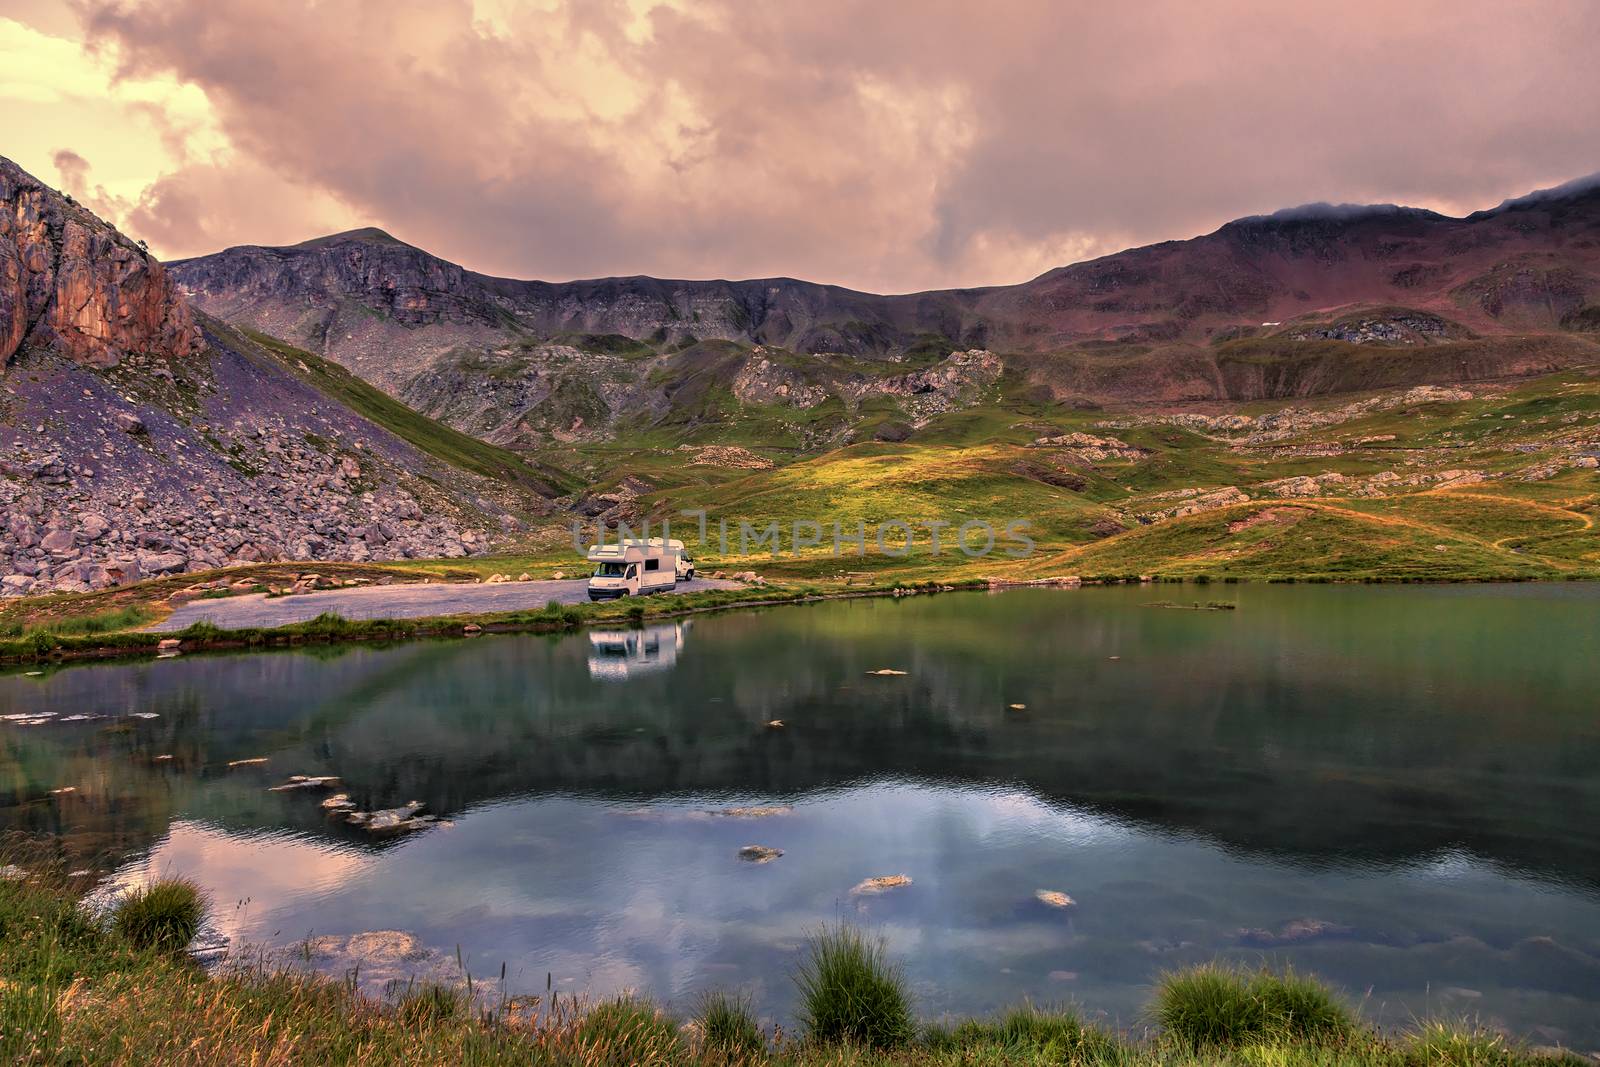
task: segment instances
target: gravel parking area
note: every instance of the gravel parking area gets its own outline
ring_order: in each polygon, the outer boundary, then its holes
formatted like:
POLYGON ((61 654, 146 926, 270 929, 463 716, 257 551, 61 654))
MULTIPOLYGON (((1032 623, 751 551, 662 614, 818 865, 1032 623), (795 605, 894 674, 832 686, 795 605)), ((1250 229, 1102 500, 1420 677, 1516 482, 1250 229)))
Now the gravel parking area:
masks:
MULTIPOLYGON (((335 589, 269 599, 264 593, 190 602, 177 608, 172 615, 149 629, 165 632, 181 630, 196 622, 205 620, 227 629, 274 627, 307 620, 329 611, 349 619, 404 618, 487 613, 541 608, 550 601, 568 604, 587 602, 587 578, 574 580, 514 582, 487 584, 402 584, 335 589)), ((657 596, 739 587, 738 582, 698 578, 678 584, 674 593, 657 596)))

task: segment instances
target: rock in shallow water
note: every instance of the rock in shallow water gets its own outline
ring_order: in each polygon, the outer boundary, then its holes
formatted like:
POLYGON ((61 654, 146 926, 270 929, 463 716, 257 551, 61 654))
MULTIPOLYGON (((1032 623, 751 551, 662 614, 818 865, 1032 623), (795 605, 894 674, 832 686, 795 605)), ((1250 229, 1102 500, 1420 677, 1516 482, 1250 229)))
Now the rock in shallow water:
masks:
POLYGON ((362 828, 375 835, 404 833, 423 829, 439 822, 435 816, 418 814, 425 806, 419 801, 411 801, 401 807, 370 812, 352 811, 346 816, 346 821, 362 828))
POLYGON ((911 885, 913 880, 908 876, 902 875, 869 877, 851 889, 851 895, 875 895, 896 888, 911 885))
POLYGON ((340 780, 337 776, 315 776, 293 775, 283 784, 269 788, 269 791, 278 792, 296 791, 306 789, 316 789, 329 788, 340 780))
POLYGON ((717 810, 714 814, 728 817, 745 818, 761 818, 792 814, 792 807, 780 805, 767 806, 733 807, 717 810))
POLYGON ((747 845, 740 848, 737 856, 742 860, 759 864, 767 863, 784 855, 783 850, 761 845, 747 845))

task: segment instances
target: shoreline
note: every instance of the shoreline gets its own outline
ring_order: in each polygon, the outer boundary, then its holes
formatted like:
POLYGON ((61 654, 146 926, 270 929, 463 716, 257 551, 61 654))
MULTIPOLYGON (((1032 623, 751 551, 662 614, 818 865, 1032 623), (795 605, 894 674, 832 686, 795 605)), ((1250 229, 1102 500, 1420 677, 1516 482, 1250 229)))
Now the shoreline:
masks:
POLYGON ((447 616, 350 620, 335 616, 319 616, 308 621, 270 628, 224 629, 203 621, 181 631, 128 631, 104 637, 45 636, 46 647, 34 651, 15 647, 29 644, 28 637, 0 644, 0 667, 95 661, 218 651, 261 650, 323 644, 467 638, 485 634, 535 634, 576 632, 595 625, 611 623, 634 624, 714 612, 744 610, 790 604, 986 589, 989 583, 971 581, 913 586, 898 585, 822 592, 774 586, 768 595, 711 603, 690 603, 653 610, 644 604, 614 601, 604 607, 572 605, 562 612, 532 611, 465 614, 447 616))
MULTIPOLYGON (((699 614, 841 600, 924 595, 932 593, 1034 588, 1075 588, 1117 585, 1241 585, 1266 584, 1359 585, 1416 585, 1565 584, 1594 580, 1576 576, 1556 580, 1518 576, 1451 579, 1284 577, 1262 579, 1171 577, 1156 575, 1092 576, 1065 575, 1030 579, 991 576, 828 590, 772 584, 765 594, 707 603, 703 600, 734 589, 672 594, 692 603, 654 608, 655 597, 566 606, 561 612, 524 610, 431 616, 348 619, 331 613, 277 627, 226 629, 203 620, 179 631, 132 630, 93 636, 38 634, 0 641, 0 670, 10 674, 9 668, 136 658, 161 658, 190 653, 272 649, 329 644, 467 638, 485 634, 537 634, 576 632, 593 625, 623 623, 635 626, 651 620, 678 618, 699 614)), ((737 590, 741 595, 754 592, 748 587, 737 590)))
MULTIPOLYGON (((199 886, 175 878, 154 884, 172 887, 159 905, 127 896, 97 918, 59 872, 7 866, 0 882, 0 917, 12 933, 0 948, 9 978, 0 1006, 0 1048, 23 1062, 299 1062, 545 1064, 649 1063, 672 1067, 703 1062, 748 1067, 946 1067, 970 1063, 1104 1067, 1192 1067, 1273 1063, 1288 1067, 1418 1067, 1525 1067, 1587 1063, 1584 1052, 1561 1043, 1509 1036, 1485 1024, 1430 1013, 1397 1030, 1365 1019, 1361 1001, 1308 973, 1211 963, 1165 972, 1150 989, 1141 1025, 1125 1026, 1083 1014, 1074 1006, 1039 1006, 1027 1000, 988 1014, 925 1017, 881 939, 845 922, 810 933, 796 951, 799 997, 792 1031, 778 1018, 761 1015, 749 994, 712 989, 686 1017, 637 992, 591 1000, 547 986, 545 994, 512 995, 504 978, 474 981, 458 961, 459 974, 400 978, 382 998, 323 972, 273 964, 265 951, 236 966, 207 967, 193 948, 214 904, 199 886), (129 903, 137 913, 159 908, 184 930, 180 941, 160 941, 122 918, 129 903)), ((397 931, 379 931, 394 941, 410 937, 397 931)))

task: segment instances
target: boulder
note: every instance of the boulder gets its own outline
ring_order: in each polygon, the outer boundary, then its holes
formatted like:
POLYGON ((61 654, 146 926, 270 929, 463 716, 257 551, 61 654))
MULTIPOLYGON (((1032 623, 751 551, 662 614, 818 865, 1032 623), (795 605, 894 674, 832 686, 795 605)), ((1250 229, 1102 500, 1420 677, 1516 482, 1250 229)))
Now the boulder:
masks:
POLYGON ((39 536, 36 528, 31 520, 21 513, 17 513, 10 516, 7 526, 7 530, 11 538, 19 548, 32 548, 39 544, 39 536))
POLYGON ((118 429, 123 433, 132 434, 143 434, 148 432, 142 420, 134 413, 125 411, 116 413, 114 420, 118 429))
POLYGON ((40 547, 50 553, 63 553, 72 550, 75 545, 75 537, 70 530, 54 529, 46 533, 40 542, 40 547))
POLYGON ((138 557, 138 564, 142 573, 153 575, 182 572, 187 565, 187 558, 179 552, 159 553, 141 552, 138 557))

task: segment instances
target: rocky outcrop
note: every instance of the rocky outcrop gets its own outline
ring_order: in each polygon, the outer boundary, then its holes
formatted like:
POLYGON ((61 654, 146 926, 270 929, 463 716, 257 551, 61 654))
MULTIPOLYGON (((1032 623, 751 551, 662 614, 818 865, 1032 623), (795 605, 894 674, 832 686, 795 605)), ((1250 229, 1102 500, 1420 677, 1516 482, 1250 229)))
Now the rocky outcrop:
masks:
MULTIPOLYGON (((1421 385, 1401 392, 1387 393, 1331 408, 1314 409, 1287 407, 1256 416, 1234 413, 1214 415, 1188 412, 1167 414, 1142 415, 1099 421, 1095 426, 1105 429, 1124 429, 1149 425, 1171 425, 1251 446, 1282 441, 1319 428, 1336 425, 1379 412, 1409 408, 1424 404, 1468 401, 1479 395, 1466 388, 1421 385)), ((1357 443, 1381 443, 1382 437, 1367 437, 1357 443)))
POLYGON ((1004 369, 1002 361, 991 351, 980 349, 950 352, 943 360, 928 368, 891 377, 857 376, 840 384, 839 392, 849 403, 856 404, 869 397, 890 397, 898 399, 906 413, 918 421, 976 402, 986 390, 998 381, 1004 369))
POLYGON ((147 353, 178 360, 193 355, 201 346, 201 334, 187 305, 180 299, 164 267, 139 246, 79 205, 39 182, 9 160, 0 157, 0 369, 25 345, 55 351, 85 366, 113 367, 130 353, 147 353))
POLYGON ((101 220, 0 159, 0 333, 7 370, 0 378, 0 597, 92 590, 136 580, 251 562, 458 557, 485 550, 491 537, 519 527, 519 518, 548 507, 533 488, 466 470, 392 432, 324 392, 304 361, 287 360, 188 308, 156 261, 101 220))
POLYGON ((1029 446, 1039 448, 1060 448, 1064 455, 1087 465, 1110 461, 1136 461, 1148 455, 1150 451, 1132 445, 1113 437, 1100 437, 1080 432, 1038 438, 1029 446))
POLYGON ((764 347, 758 346, 752 353, 751 358, 734 378, 731 388, 735 397, 743 403, 754 404, 778 404, 807 408, 811 408, 825 401, 830 394, 826 388, 808 380, 801 370, 776 363, 767 356, 764 347))

